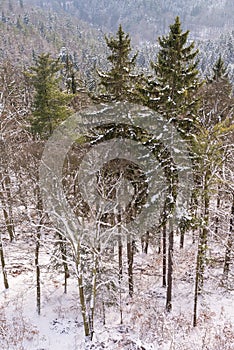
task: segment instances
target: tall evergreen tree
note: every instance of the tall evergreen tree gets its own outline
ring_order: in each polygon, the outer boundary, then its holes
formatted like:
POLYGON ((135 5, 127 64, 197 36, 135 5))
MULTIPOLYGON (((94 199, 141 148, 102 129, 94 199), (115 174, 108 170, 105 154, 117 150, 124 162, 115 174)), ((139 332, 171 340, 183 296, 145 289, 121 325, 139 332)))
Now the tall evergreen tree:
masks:
POLYGON ((105 100, 126 100, 133 101, 137 98, 135 97, 136 89, 135 87, 137 83, 141 78, 141 75, 137 74, 134 72, 137 55, 137 53, 131 56, 132 49, 131 48, 131 39, 129 38, 129 34, 125 34, 123 30, 121 25, 120 25, 116 35, 116 37, 105 37, 106 42, 109 49, 110 49, 111 53, 107 58, 111 65, 110 71, 104 72, 98 72, 100 79, 100 86, 104 87, 100 97, 105 100))
POLYGON ((189 31, 182 32, 181 25, 179 17, 176 17, 175 22, 170 27, 169 35, 160 37, 159 40, 160 49, 158 53, 156 62, 151 64, 155 74, 155 79, 149 81, 148 88, 148 105, 162 114, 169 119, 172 119, 182 132, 188 132, 191 128, 193 122, 196 117, 196 113, 198 102, 195 95, 200 85, 198 77, 197 63, 195 59, 199 51, 194 49, 194 42, 188 44, 188 37, 189 31))
POLYGON ((49 54, 41 54, 36 60, 36 65, 31 68, 31 73, 28 74, 35 89, 35 93, 33 107, 31 122, 31 128, 33 134, 42 138, 48 138, 52 133, 54 129, 59 123, 67 118, 71 112, 67 105, 71 99, 71 96, 61 91, 59 86, 60 80, 59 72, 62 67, 59 61, 51 58, 49 54))

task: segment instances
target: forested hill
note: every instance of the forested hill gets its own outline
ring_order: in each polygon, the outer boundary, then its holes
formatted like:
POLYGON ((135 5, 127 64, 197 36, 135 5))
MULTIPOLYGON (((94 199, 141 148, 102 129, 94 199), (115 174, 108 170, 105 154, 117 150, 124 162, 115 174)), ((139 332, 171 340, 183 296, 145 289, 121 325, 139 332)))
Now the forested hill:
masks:
POLYGON ((57 11, 62 9, 80 19, 97 26, 105 31, 115 31, 120 22, 133 37, 136 42, 148 40, 153 42, 157 36, 166 33, 169 25, 173 22, 175 16, 179 15, 184 25, 190 28, 193 38, 212 38, 220 32, 229 31, 233 26, 233 22, 234 4, 232 0, 162 0, 101 0, 75 0, 71 1, 63 0, 58 1, 56 0, 43 1, 39 0, 23 0, 25 3, 36 4, 45 8, 49 7, 57 11))
POLYGON ((122 0, 118 1, 94 0, 87 1, 81 0, 67 1, 63 0, 59 1, 55 0, 44 1, 40 0, 1 0, 0 5, 0 62, 9 60, 22 66, 31 65, 33 59, 41 52, 49 52, 56 57, 66 48, 78 69, 83 72, 89 79, 95 75, 96 67, 103 68, 106 64, 107 50, 104 38, 105 34, 116 32, 119 22, 125 31, 129 33, 132 40, 133 48, 139 51, 137 63, 145 68, 149 67, 150 61, 155 59, 157 52, 157 38, 167 32, 176 15, 180 16, 182 24, 184 30, 190 30, 190 39, 194 39, 196 44, 200 49, 200 69, 206 75, 221 53, 224 60, 228 66, 230 78, 233 82, 233 69, 234 65, 233 58, 234 27, 233 20, 234 8, 233 1, 229 0, 212 1, 208 0, 193 1, 187 0, 166 1, 156 0, 122 0))
MULTIPOLYGON (((105 51, 104 37, 104 33, 99 30, 95 30, 89 25, 81 20, 70 15, 61 9, 51 9, 46 6, 39 7, 32 2, 24 3, 24 1, 6 1, 0 2, 1 15, 0 16, 0 34, 1 38, 0 45, 0 62, 8 60, 21 66, 27 65, 31 65, 34 58, 39 54, 43 52, 48 52, 57 57, 65 48, 67 48, 73 62, 82 70, 86 70, 93 65, 93 56, 100 52, 105 51)), ((105 56, 105 52, 101 55, 105 56)))

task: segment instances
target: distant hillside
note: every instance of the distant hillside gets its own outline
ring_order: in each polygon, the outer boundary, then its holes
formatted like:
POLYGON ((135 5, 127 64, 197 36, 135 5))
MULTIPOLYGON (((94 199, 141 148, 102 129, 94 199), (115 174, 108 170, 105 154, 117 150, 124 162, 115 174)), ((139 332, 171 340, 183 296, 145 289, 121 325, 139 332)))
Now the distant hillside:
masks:
POLYGON ((158 36, 167 32, 168 27, 173 21, 175 16, 179 15, 185 27, 190 29, 193 38, 200 39, 211 39, 222 33, 234 28, 234 4, 233 0, 141 0, 77 0, 70 1, 66 0, 52 0, 48 1, 34 0, 23 0, 25 3, 36 4, 45 8, 52 8, 57 11, 61 9, 86 22, 108 31, 116 31, 120 22, 131 35, 135 43, 147 40, 154 42, 158 36))
POLYGON ((31 64, 33 59, 41 52, 49 52, 53 55, 59 55, 60 51, 67 48, 73 60, 80 69, 84 69, 85 65, 89 65, 94 60, 93 56, 99 51, 105 51, 104 34, 99 30, 91 28, 88 24, 77 18, 73 18, 72 16, 60 9, 56 11, 43 6, 42 8, 36 6, 32 4, 26 4, 22 1, 16 3, 4 1, 0 7, 0 34, 2 39, 0 43, 0 61, 8 59, 19 64, 31 64))
POLYGON ((133 49, 139 51, 137 62, 139 66, 145 69, 149 68, 151 60, 155 60, 157 52, 157 38, 169 31, 169 25, 173 22, 176 15, 180 14, 183 30, 190 29, 190 39, 194 39, 201 50, 200 57, 200 67, 205 74, 207 74, 221 52, 225 61, 229 66, 230 74, 233 80, 234 55, 233 48, 234 37, 233 14, 234 3, 229 0, 212 1, 208 0, 193 1, 189 0, 134 0, 109 1, 105 0, 74 1, 56 0, 45 1, 39 0, 3 0, 0 4, 0 34, 2 39, 0 43, 0 62, 8 60, 23 67, 32 64, 34 58, 41 52, 49 52, 55 56, 68 52, 77 69, 84 74, 86 80, 92 83, 95 79, 97 66, 103 70, 106 66, 107 49, 103 35, 116 32, 118 24, 122 23, 124 31, 129 33, 132 40, 133 49))

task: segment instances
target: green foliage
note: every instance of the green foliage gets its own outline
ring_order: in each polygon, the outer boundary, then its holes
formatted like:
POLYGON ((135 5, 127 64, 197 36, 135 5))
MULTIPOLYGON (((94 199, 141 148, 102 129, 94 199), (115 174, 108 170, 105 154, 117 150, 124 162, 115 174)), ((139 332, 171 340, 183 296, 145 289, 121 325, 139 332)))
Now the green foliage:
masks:
POLYGON ((100 97, 105 100, 115 100, 119 101, 123 100, 134 101, 136 98, 136 84, 140 81, 141 77, 139 74, 134 74, 134 71, 137 54, 136 54, 131 57, 131 41, 128 34, 125 34, 120 24, 116 37, 105 37, 107 45, 111 52, 107 59, 111 64, 111 69, 107 72, 99 72, 100 81, 100 85, 104 87, 104 91, 102 92, 100 97))
POLYGON ((187 44, 189 31, 182 32, 181 25, 179 17, 176 17, 175 22, 170 27, 170 33, 166 36, 162 36, 159 40, 160 49, 158 53, 156 63, 151 63, 155 73, 155 79, 150 81, 148 87, 148 93, 149 97, 148 102, 148 106, 158 111, 169 119, 172 119, 180 130, 181 131, 186 133, 191 130, 194 121, 196 117, 196 113, 198 106, 198 101, 195 95, 200 85, 198 77, 197 63, 195 59, 199 51, 194 49, 194 43, 187 44))
POLYGON ((214 80, 216 81, 220 79, 224 79, 228 77, 228 73, 221 55, 220 55, 213 68, 213 76, 212 80, 214 80))
POLYGON ((51 135, 54 129, 60 122, 64 120, 70 115, 71 111, 67 106, 71 98, 71 96, 61 91, 59 87, 60 78, 58 72, 61 70, 62 66, 59 61, 51 58, 49 54, 41 54, 36 60, 36 65, 31 68, 31 73, 28 73, 35 90, 35 92, 31 122, 31 130, 34 135, 46 139, 51 135))

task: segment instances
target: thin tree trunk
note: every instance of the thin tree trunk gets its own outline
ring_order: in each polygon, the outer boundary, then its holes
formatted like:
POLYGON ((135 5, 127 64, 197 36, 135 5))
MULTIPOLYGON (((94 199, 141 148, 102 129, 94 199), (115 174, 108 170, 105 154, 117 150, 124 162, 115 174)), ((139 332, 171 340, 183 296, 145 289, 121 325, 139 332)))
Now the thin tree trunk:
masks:
POLYGON ((149 243, 149 231, 146 231, 145 236, 144 252, 146 255, 148 253, 149 243))
POLYGON ((60 247, 62 257, 62 261, 64 272, 64 292, 66 295, 67 291, 67 280, 69 277, 69 271, 67 261, 67 245, 66 238, 65 238, 60 234, 59 233, 60 247))
POLYGON ((119 212, 117 216, 118 235, 118 256, 119 274, 119 280, 121 280, 123 275, 123 247, 121 233, 121 213, 119 212))
POLYGON ((201 228, 199 232, 198 251, 197 253, 196 272, 195 284, 194 301, 193 326, 195 327, 197 324, 197 313, 198 295, 201 293, 204 281, 204 272, 206 261, 207 242, 208 234, 209 212, 209 206, 208 183, 208 175, 206 172, 204 179, 203 195, 204 203, 204 224, 203 228, 201 228))
POLYGON ((2 242, 1 233, 0 234, 0 257, 2 268, 3 277, 4 285, 5 289, 8 289, 9 287, 9 286, 6 270, 5 266, 5 262, 3 246, 2 242))
POLYGON ((120 210, 117 217, 118 233, 118 256, 119 274, 119 299, 120 317, 120 324, 123 324, 123 319, 122 300, 122 286, 123 268, 123 247, 121 233, 121 214, 120 210))
POLYGON ((218 211, 220 207, 221 201, 221 194, 220 187, 221 187, 219 183, 218 187, 217 200, 216 207, 217 213, 215 219, 215 235, 219 234, 218 233, 219 225, 219 216, 218 211))
POLYGON ((103 321, 103 325, 107 324, 106 323, 106 318, 105 307, 105 303, 103 299, 102 301, 102 307, 103 321))
POLYGON ((233 242, 233 234, 234 216, 234 191, 232 195, 233 196, 232 201, 231 213, 230 220, 230 225, 228 237, 226 248, 224 264, 223 273, 226 279, 227 277, 228 279, 228 275, 230 267, 231 257, 233 242))
POLYGON ((94 329, 94 312, 95 308, 96 292, 97 274, 97 256, 95 251, 94 253, 93 261, 92 278, 92 289, 90 305, 90 312, 89 323, 90 333, 90 337, 91 341, 93 339, 94 329))
POLYGON ((186 229, 182 228, 180 230, 180 249, 183 249, 184 245, 184 242, 185 230, 186 229))
POLYGON ((37 226, 36 243, 35 252, 35 256, 36 276, 36 296, 37 312, 39 316, 41 313, 41 282, 40 269, 39 258, 40 250, 41 230, 43 218, 43 214, 42 201, 40 193, 39 184, 37 187, 37 207, 39 218, 39 222, 37 226))
POLYGON ((13 216, 12 202, 11 187, 11 182, 8 170, 8 168, 7 167, 5 177, 4 186, 6 191, 7 203, 8 212, 9 220, 9 228, 11 232, 12 239, 12 241, 15 236, 15 232, 13 216))
POLYGON ((9 174, 8 163, 7 158, 8 160, 8 154, 7 156, 4 141, 0 140, 0 162, 1 166, 0 173, 0 187, 1 185, 0 193, 0 197, 2 204, 3 209, 3 213, 7 230, 11 241, 14 239, 15 233, 13 218, 12 205, 11 186, 11 182, 9 174))
POLYGON ((158 240, 158 254, 161 254, 161 230, 159 230, 158 235, 157 242, 158 240))
POLYGON ((133 255, 134 257, 133 250, 133 241, 129 234, 128 236, 127 241, 127 255, 128 273, 128 278, 129 292, 129 296, 132 297, 133 295, 134 288, 133 285, 133 255))
MULTIPOLYGON (((193 327, 196 327, 197 323, 197 312, 198 294, 199 277, 200 269, 200 264, 199 254, 197 254, 196 268, 195 285, 194 300, 194 304, 193 321, 193 327)), ((198 246, 200 243, 201 242, 198 242, 198 246)))
POLYGON ((39 316, 41 312, 41 292, 40 273, 39 257, 40 245, 41 233, 41 229, 40 225, 38 225, 37 230, 36 240, 35 257, 36 275, 36 290, 37 288, 36 294, 37 298, 36 296, 37 312, 39 316))
POLYGON ((170 311, 172 307, 172 288, 173 270, 173 252, 174 238, 174 234, 172 225, 170 225, 169 241, 168 250, 168 265, 167 284, 167 292, 166 307, 167 311, 170 311))
POLYGON ((4 196, 2 191, 0 191, 0 195, 2 206, 3 214, 7 231, 9 235, 10 241, 12 242, 14 238, 15 233, 14 230, 14 226, 11 218, 9 213, 7 209, 7 206, 5 201, 4 196))
POLYGON ((166 262, 166 251, 167 247, 166 240, 166 222, 163 226, 163 281, 162 283, 163 287, 166 287, 166 265, 167 267, 166 262))
MULTIPOLYGON (((193 191, 192 198, 192 209, 195 222, 196 221, 198 209, 198 203, 199 205, 197 195, 195 191, 193 191)), ((193 228, 192 231, 192 243, 195 244, 195 234, 196 228, 193 228)))
POLYGON ((209 214, 209 203, 210 201, 208 191, 208 174, 205 174, 204 192, 203 197, 204 195, 204 225, 202 229, 200 231, 200 236, 198 249, 199 265, 198 293, 200 293, 203 287, 204 279, 204 273, 206 262, 207 243, 208 235, 209 214))
POLYGON ((77 249, 77 257, 76 262, 77 276, 78 282, 79 294, 81 309, 83 321, 84 330, 85 336, 86 338, 90 338, 90 330, 88 316, 86 303, 84 291, 83 275, 82 273, 81 262, 80 251, 81 247, 80 246, 80 242, 78 242, 77 249))

